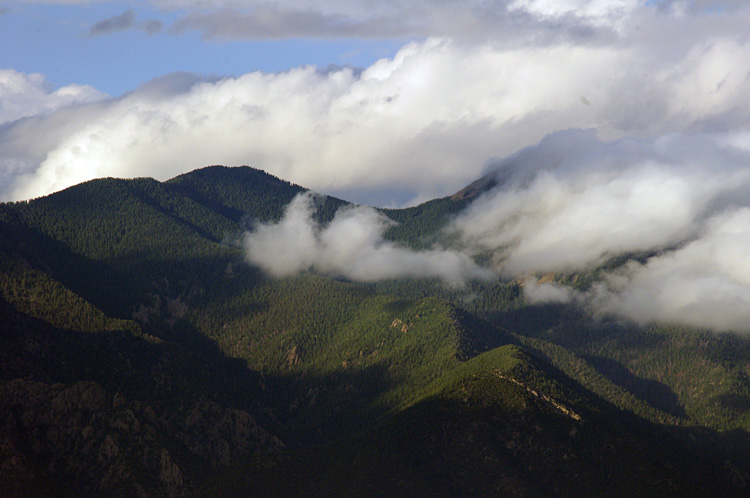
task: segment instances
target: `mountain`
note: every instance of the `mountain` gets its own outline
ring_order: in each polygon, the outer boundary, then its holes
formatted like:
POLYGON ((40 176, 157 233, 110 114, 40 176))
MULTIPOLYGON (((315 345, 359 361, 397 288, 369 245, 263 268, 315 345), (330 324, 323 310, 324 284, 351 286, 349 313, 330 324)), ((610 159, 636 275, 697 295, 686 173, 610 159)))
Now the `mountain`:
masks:
MULTIPOLYGON (((476 280, 455 288, 431 279, 395 279, 362 284, 313 272, 273 280, 245 261, 241 234, 250 227, 281 220, 286 206, 305 189, 254 169, 213 166, 163 182, 147 179, 97 179, 33 201, 0 204, 0 484, 4 496, 117 496, 172 497, 205 496, 747 496, 750 473, 750 339, 662 324, 642 327, 619 320, 594 317, 573 305, 530 305, 516 281, 476 280)), ((441 228, 488 186, 481 181, 458 194, 406 209, 380 211, 397 223, 384 234, 387 240, 404 247, 427 248, 441 236, 441 228)), ((346 201, 319 195, 314 219, 325 226, 346 201)))

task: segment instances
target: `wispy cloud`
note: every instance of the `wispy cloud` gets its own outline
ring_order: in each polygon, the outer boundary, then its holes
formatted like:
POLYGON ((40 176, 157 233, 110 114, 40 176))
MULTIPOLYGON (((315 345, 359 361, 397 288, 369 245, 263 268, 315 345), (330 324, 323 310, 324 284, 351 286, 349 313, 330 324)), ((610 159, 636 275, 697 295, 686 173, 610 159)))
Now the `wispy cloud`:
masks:
POLYGON ((108 18, 98 22, 91 26, 89 31, 89 35, 93 36, 105 34, 129 29, 134 26, 136 19, 136 13, 131 9, 119 15, 108 18))
POLYGON ((143 22, 137 22, 137 15, 131 8, 121 14, 99 21, 92 25, 89 31, 89 36, 94 36, 110 34, 115 32, 133 29, 141 29, 147 32, 149 35, 157 33, 162 30, 163 24, 161 21, 155 20, 143 22))
POLYGON ((493 277, 493 273, 476 265, 467 254, 437 248, 431 250, 413 251, 384 240, 383 234, 394 222, 370 207, 342 207, 328 226, 320 226, 313 220, 314 208, 314 195, 309 193, 299 194, 290 204, 282 220, 275 224, 261 224, 245 235, 244 244, 247 259, 274 277, 282 277, 313 269, 326 274, 367 282, 403 277, 436 278, 455 286, 464 284, 467 280, 493 277))
POLYGON ((158 20, 150 20, 152 21, 147 21, 142 24, 142 28, 147 34, 152 35, 158 33, 162 30, 163 26, 163 22, 158 20))
MULTIPOLYGON (((373 3, 368 1, 342 2, 313 2, 276 1, 245 8, 235 3, 217 2, 212 8, 191 10, 174 24, 173 31, 179 33, 189 30, 201 31, 206 38, 232 39, 329 38, 385 38, 450 37, 454 39, 481 40, 495 39, 538 40, 544 37, 557 40, 568 38, 590 37, 600 31, 609 31, 615 25, 606 19, 614 14, 601 8, 594 16, 581 11, 582 15, 565 17, 545 15, 531 5, 523 5, 519 3, 470 1, 466 2, 410 1, 373 3)), ((616 12, 621 16, 624 10, 616 12)))
POLYGON ((173 32, 180 33, 190 30, 202 31, 206 38, 240 39, 244 38, 259 40, 297 37, 314 38, 343 37, 378 37, 407 36, 400 19, 389 18, 366 20, 352 19, 341 14, 327 14, 315 11, 284 10, 274 7, 261 7, 249 13, 240 12, 233 9, 224 9, 208 12, 194 12, 176 22, 172 28, 173 32))

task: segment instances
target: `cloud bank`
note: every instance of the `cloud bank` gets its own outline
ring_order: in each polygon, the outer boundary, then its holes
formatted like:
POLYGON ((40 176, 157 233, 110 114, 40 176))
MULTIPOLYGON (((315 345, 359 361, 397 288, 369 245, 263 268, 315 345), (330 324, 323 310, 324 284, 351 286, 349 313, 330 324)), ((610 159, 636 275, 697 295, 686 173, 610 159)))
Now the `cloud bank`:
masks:
POLYGON ((247 259, 274 277, 288 276, 311 269, 325 274, 363 282, 369 282, 402 277, 438 278, 453 286, 463 285, 467 279, 490 278, 494 273, 479 267, 465 254, 448 250, 437 249, 422 251, 414 251, 400 247, 383 239, 383 234, 387 228, 393 225, 393 221, 369 207, 345 207, 340 209, 328 226, 321 227, 313 220, 314 208, 314 194, 304 193, 296 196, 287 208, 283 218, 278 224, 261 224, 244 236, 244 246, 247 259))
POLYGON ((34 137, 20 133, 24 122, 0 131, 0 168, 7 170, 12 163, 19 174, 1 187, 1 199, 21 199, 43 195, 98 176, 154 176, 161 180, 209 164, 248 164, 319 191, 381 206, 411 203, 456 191, 476 178, 489 158, 506 156, 556 131, 571 128, 593 128, 601 138, 644 137, 750 126, 750 89, 746 76, 750 71, 750 39, 723 37, 694 40, 687 50, 657 52, 649 42, 631 45, 620 41, 592 44, 565 42, 554 45, 498 46, 491 43, 465 44, 441 38, 407 44, 392 58, 379 60, 361 71, 345 68, 323 72, 309 66, 273 74, 254 72, 234 78, 200 81, 156 93, 148 84, 120 98, 63 111, 66 121, 56 116, 34 116, 34 137))
POLYGON ((650 259, 643 265, 632 263, 621 271, 607 276, 606 282, 598 286, 593 293, 594 302, 602 310, 626 315, 642 323, 657 321, 688 324, 718 330, 731 330, 750 331, 750 261, 746 255, 750 242, 750 207, 738 207, 717 214, 708 219, 697 238, 679 249, 650 259))
POLYGON ((363 39, 448 37, 471 40, 497 38, 497 32, 526 40, 540 36, 558 39, 566 37, 578 38, 614 28, 615 20, 627 14, 638 3, 625 0, 620 2, 585 2, 556 4, 518 1, 404 1, 382 2, 363 1, 345 2, 314 2, 280 0, 247 7, 234 2, 214 2, 210 8, 196 8, 189 4, 187 13, 172 26, 172 32, 199 31, 205 38, 230 40, 243 39, 277 39, 297 37, 314 38, 359 38, 363 39))
MULTIPOLYGON (((598 139, 591 130, 559 132, 497 164, 494 173, 498 185, 457 217, 450 229, 468 247, 492 253, 495 266, 508 277, 552 272, 562 274, 589 270, 612 258, 635 253, 648 256, 643 265, 634 261, 607 275, 592 291, 576 297, 594 306, 596 310, 621 314, 643 323, 650 321, 678 322, 721 330, 750 330, 750 268, 747 252, 750 241, 750 131, 674 135, 647 140, 624 139, 608 142, 598 139)), ((575 296, 559 287, 541 287, 532 276, 525 288, 528 300, 561 302, 575 296)))

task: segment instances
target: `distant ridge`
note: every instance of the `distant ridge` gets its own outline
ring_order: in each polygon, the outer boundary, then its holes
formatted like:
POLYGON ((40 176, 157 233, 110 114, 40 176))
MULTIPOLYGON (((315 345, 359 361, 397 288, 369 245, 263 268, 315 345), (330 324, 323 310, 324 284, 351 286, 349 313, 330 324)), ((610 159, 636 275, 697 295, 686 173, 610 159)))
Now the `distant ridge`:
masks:
POLYGON ((494 174, 488 174, 476 180, 464 188, 455 193, 450 198, 455 201, 464 200, 471 200, 488 191, 495 187, 497 184, 494 174))

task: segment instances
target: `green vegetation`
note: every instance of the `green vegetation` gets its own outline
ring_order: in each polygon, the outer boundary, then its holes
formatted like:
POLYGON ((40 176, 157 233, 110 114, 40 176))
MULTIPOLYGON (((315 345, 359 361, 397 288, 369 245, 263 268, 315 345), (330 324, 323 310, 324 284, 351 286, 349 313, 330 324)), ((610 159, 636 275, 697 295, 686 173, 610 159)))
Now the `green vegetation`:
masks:
POLYGON ((386 238, 396 241, 417 249, 429 247, 444 237, 442 230, 451 219, 451 217, 461 211, 468 203, 464 200, 456 200, 446 197, 426 202, 414 207, 402 209, 387 209, 382 211, 398 224, 390 229, 385 234, 386 238))
MULTIPOLYGON (((250 168, 210 167, 162 183, 149 179, 91 181, 38 200, 0 205, 0 463, 0 487, 23 497, 43 492, 51 496, 127 496, 143 491, 146 496, 299 496, 381 496, 745 496, 750 477, 750 339, 662 325, 643 327, 606 318, 595 319, 571 305, 529 305, 516 282, 470 282, 458 289, 433 280, 395 280, 363 285, 309 273, 272 281, 244 262, 238 236, 251 223, 279 220, 287 203, 304 189, 250 168)), ((389 239, 413 247, 427 247, 443 238, 442 228, 468 201, 459 195, 384 214, 400 223, 386 234, 389 239)), ((345 201, 321 196, 317 220, 326 224, 345 201)), ((594 272, 562 277, 568 284, 586 286, 597 277, 594 272)))

